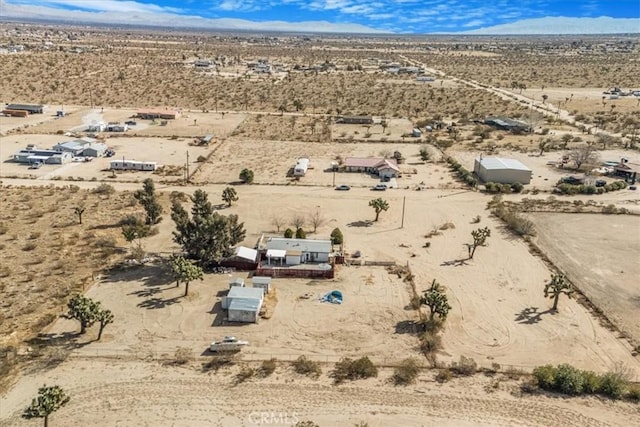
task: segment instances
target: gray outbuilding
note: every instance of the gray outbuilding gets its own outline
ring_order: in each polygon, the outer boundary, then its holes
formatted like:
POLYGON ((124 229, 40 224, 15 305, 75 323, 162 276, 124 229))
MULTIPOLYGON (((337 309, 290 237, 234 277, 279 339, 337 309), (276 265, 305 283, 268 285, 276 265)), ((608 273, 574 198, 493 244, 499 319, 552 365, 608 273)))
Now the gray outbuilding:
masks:
POLYGON ((222 308, 228 310, 228 321, 232 322, 257 323, 259 315, 263 302, 263 290, 259 288, 238 287, 234 286, 229 291, 227 295, 222 301, 222 308))
POLYGON ((257 288, 262 289, 264 294, 266 294, 270 292, 271 286, 271 282, 272 278, 267 276, 253 276, 251 280, 252 280, 252 284, 253 288, 257 288))
POLYGON ((102 143, 93 143, 85 148, 82 152, 83 156, 90 157, 101 157, 104 155, 108 148, 106 144, 102 143))
POLYGON ((492 158, 481 158, 475 158, 474 167, 474 172, 482 182, 489 182, 509 184, 519 183, 522 184, 529 184, 532 176, 532 170, 517 160, 513 159, 500 158, 496 157, 492 158))

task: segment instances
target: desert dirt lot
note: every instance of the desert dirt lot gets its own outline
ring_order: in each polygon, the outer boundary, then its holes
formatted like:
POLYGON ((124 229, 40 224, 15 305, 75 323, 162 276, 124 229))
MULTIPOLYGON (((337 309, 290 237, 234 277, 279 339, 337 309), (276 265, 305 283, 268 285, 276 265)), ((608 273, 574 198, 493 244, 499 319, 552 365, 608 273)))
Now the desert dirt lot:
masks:
POLYGON ((576 427, 631 426, 637 419, 637 404, 619 402, 615 403, 595 398, 561 399, 555 396, 521 396, 515 383, 502 377, 485 377, 461 378, 445 384, 437 384, 430 372, 423 373, 416 385, 404 388, 390 385, 388 379, 392 372, 381 370, 379 377, 335 387, 326 376, 314 381, 298 375, 285 366, 278 366, 275 373, 266 379, 252 379, 238 385, 234 379, 239 367, 224 368, 216 374, 199 372, 198 366, 174 367, 151 362, 85 359, 73 358, 52 371, 42 374, 30 383, 20 382, 11 395, 1 398, 3 425, 17 427, 36 424, 19 419, 19 413, 43 382, 60 384, 72 397, 69 404, 51 416, 50 424, 69 426, 104 425, 139 426, 173 425, 179 427, 234 427, 259 425, 263 412, 272 425, 292 425, 291 420, 312 420, 321 426, 348 426, 363 421, 374 427, 397 425, 412 427, 431 425, 455 427, 521 425, 534 426, 558 425, 576 427))
POLYGON ((640 249, 640 219, 636 216, 607 216, 583 214, 557 214, 537 213, 529 216, 537 224, 538 234, 535 242, 544 249, 581 289, 607 316, 625 332, 640 340, 640 327, 637 316, 640 309, 640 284, 637 279, 640 275, 640 264, 638 260, 640 249))

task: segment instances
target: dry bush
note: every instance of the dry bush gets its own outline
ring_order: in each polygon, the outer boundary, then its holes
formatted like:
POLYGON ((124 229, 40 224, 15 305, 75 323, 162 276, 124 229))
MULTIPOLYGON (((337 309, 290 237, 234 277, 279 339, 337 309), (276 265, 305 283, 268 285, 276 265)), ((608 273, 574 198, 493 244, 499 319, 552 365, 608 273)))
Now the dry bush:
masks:
POLYGON ((402 361, 399 366, 396 367, 392 378, 396 385, 406 385, 414 383, 417 378, 420 371, 421 366, 417 360, 413 358, 409 358, 402 361))
POLYGON ((202 371, 204 372, 213 371, 217 372, 220 368, 233 366, 238 363, 238 359, 235 355, 229 354, 219 355, 214 356, 208 361, 202 364, 202 371))
POLYGON ((343 358, 337 363, 331 373, 331 376, 336 384, 339 384, 347 380, 351 380, 364 379, 372 377, 377 377, 378 373, 378 369, 369 358, 365 356, 358 359, 353 360, 349 358, 343 358))
POLYGON ((235 379, 236 383, 241 383, 246 381, 254 376, 256 372, 252 367, 248 366, 245 366, 240 369, 240 371, 236 374, 235 379))
POLYGON ((260 367, 259 372, 262 377, 267 377, 274 373, 275 371, 277 366, 276 361, 277 360, 273 358, 268 360, 263 361, 260 367))
POLYGON ((312 377, 317 378, 321 375, 322 371, 319 363, 311 360, 305 356, 303 355, 291 363, 296 373, 312 377))
POLYGON ((452 372, 448 369, 440 369, 437 374, 436 373, 435 380, 439 383, 444 383, 450 381, 452 377, 452 372))
POLYGON ((183 347, 178 347, 175 352, 174 359, 173 363, 177 365, 183 365, 188 363, 193 360, 193 352, 191 349, 183 347))
POLYGON ((475 374, 477 370, 477 364, 474 359, 466 357, 461 355, 458 362, 452 362, 450 368, 451 371, 458 375, 469 376, 475 374))

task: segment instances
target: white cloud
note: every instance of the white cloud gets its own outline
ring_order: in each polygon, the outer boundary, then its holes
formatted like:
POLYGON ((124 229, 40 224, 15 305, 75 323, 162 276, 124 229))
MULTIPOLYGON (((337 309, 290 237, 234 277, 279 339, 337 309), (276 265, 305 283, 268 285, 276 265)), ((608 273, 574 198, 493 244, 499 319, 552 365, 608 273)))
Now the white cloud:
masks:
POLYGON ((223 0, 217 7, 217 9, 228 11, 240 11, 244 12, 255 11, 259 10, 263 8, 262 2, 256 2, 244 0, 223 0))
MULTIPOLYGON (((192 28, 226 30, 266 31, 333 33, 387 33, 389 32, 358 24, 341 24, 324 21, 311 21, 295 22, 273 21, 260 22, 238 19, 209 19, 196 16, 181 15, 153 9, 149 10, 129 9, 129 13, 122 13, 122 9, 96 10, 92 11, 74 10, 69 10, 45 6, 43 1, 31 0, 31 4, 38 1, 38 5, 14 2, 9 3, 5 0, 0 0, 0 8, 3 18, 15 18, 27 20, 51 20, 74 23, 87 24, 107 24, 146 25, 151 26, 192 28)), ((121 3, 109 0, 104 3, 121 3)))
POLYGON ((143 12, 141 13, 151 12, 164 13, 162 12, 177 13, 183 12, 181 8, 159 6, 154 4, 141 3, 136 1, 106 0, 14 0, 12 3, 24 4, 26 6, 42 6, 46 7, 53 6, 62 6, 78 8, 100 12, 111 12, 130 13, 143 12))

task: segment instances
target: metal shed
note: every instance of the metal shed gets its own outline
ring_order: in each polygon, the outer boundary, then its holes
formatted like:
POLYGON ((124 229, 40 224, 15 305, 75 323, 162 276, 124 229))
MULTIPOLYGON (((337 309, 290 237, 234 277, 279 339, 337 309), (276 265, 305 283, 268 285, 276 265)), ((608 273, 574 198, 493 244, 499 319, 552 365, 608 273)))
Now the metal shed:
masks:
POLYGON ((271 282, 272 278, 271 277, 263 276, 254 276, 252 279, 252 284, 253 288, 257 288, 262 289, 264 294, 266 294, 270 292, 271 286, 271 282))
POLYGON ((231 278, 229 282, 229 288, 238 287, 245 287, 245 283, 244 279, 240 278, 231 278))
POLYGON ((263 301, 263 290, 259 288, 232 287, 227 296, 222 299, 222 308, 228 310, 228 320, 234 322, 240 322, 253 323, 257 322, 259 314, 263 301))
POLYGON ((517 160, 512 159, 496 158, 476 158, 474 165, 474 173, 484 182, 490 182, 512 184, 517 182, 521 184, 529 184, 532 176, 532 170, 517 160))

